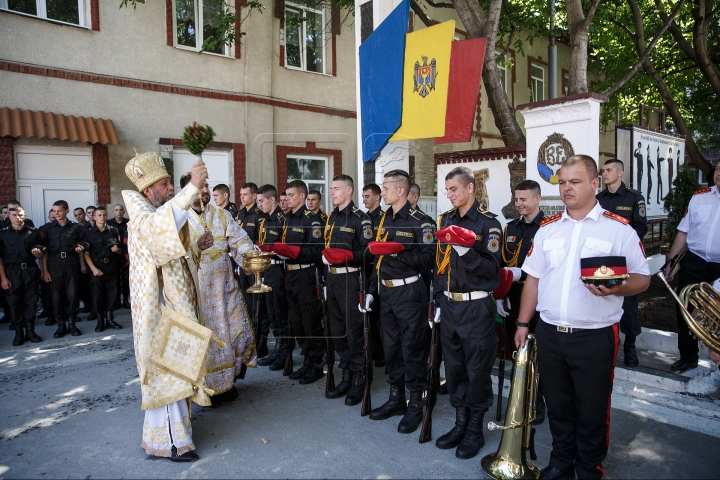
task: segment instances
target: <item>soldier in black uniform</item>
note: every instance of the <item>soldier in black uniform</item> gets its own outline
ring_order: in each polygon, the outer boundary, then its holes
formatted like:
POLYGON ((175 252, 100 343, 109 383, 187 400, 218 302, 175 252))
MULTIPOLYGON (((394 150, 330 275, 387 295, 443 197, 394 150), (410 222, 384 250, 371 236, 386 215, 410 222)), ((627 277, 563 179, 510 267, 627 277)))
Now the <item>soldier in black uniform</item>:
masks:
POLYGON ((436 445, 442 449, 456 448, 456 457, 464 459, 475 457, 484 444, 483 430, 483 416, 493 404, 491 370, 496 355, 497 337, 494 328, 493 299, 490 292, 500 285, 499 273, 501 262, 500 246, 502 233, 495 215, 482 209, 474 194, 475 183, 472 171, 465 167, 457 167, 449 172, 445 179, 446 194, 455 208, 441 215, 439 222, 440 231, 451 226, 459 226, 470 235, 470 246, 462 246, 453 239, 439 234, 437 262, 433 285, 436 308, 435 322, 442 320, 440 333, 450 403, 456 410, 456 424, 448 433, 438 438, 436 445))
POLYGON ((330 192, 334 209, 327 218, 324 235, 326 249, 323 252, 323 262, 327 266, 325 273, 327 288, 327 304, 330 329, 335 349, 340 357, 339 366, 343 372, 342 380, 334 389, 325 393, 327 398, 340 398, 345 396, 345 404, 351 406, 361 403, 365 385, 362 370, 364 359, 364 333, 363 316, 357 307, 360 290, 366 286, 359 283, 366 280, 370 257, 366 254, 367 243, 374 238, 372 222, 366 214, 356 207, 352 199, 354 183, 351 177, 342 174, 334 177, 331 185, 330 192))
POLYGON ((230 202, 230 191, 229 187, 225 184, 217 184, 213 189, 212 196, 213 200, 218 207, 227 210, 231 215, 234 219, 238 213, 236 206, 233 202, 230 202))
MULTIPOLYGON (((40 299, 42 306, 42 311, 38 317, 39 319, 46 318, 45 325, 50 326, 57 324, 53 312, 52 284, 45 281, 41 271, 40 292, 40 299)), ((48 214, 48 222, 44 225, 48 225, 55 220, 55 216, 53 210, 51 209, 48 214)))
POLYGON ((15 336, 13 340, 13 346, 21 346, 26 338, 34 343, 43 341, 35 332, 34 327, 37 308, 40 272, 35 259, 42 257, 40 232, 32 227, 25 225, 24 220, 25 212, 21 206, 13 206, 9 210, 10 227, 0 230, 0 276, 1 286, 7 297, 9 317, 15 325, 15 336))
MULTIPOLYGON (((11 226, 11 222, 8 213, 8 217, 1 221, 0 222, 0 230, 11 226)), ((10 200, 7 205, 8 210, 13 207, 20 207, 21 205, 18 200, 10 200)), ((26 218, 24 221, 25 225, 30 227, 35 228, 35 226, 32 220, 26 218)))
MULTIPOLYGON (((273 288, 271 292, 263 294, 271 328, 275 339, 275 350, 269 355, 258 360, 258 365, 267 366, 273 371, 282 370, 284 366, 286 349, 294 347, 294 340, 290 341, 287 337, 289 332, 287 295, 285 283, 285 270, 281 259, 272 259, 270 268, 263 273, 264 283, 273 288)), ((257 243, 263 251, 272 251, 275 242, 281 241, 286 222, 286 218, 277 202, 278 196, 277 190, 274 186, 266 184, 258 189, 257 199, 258 205, 267 217, 261 220, 258 230, 258 238, 257 243)))
MULTIPOLYGON (((628 219, 632 227, 636 232, 641 243, 648 231, 645 200, 639 191, 626 187, 622 179, 624 172, 624 163, 617 159, 609 159, 603 165, 602 175, 606 188, 596 195, 596 197, 602 208, 628 219)), ((623 314, 619 323, 621 332, 625 334, 624 349, 624 363, 630 367, 637 367, 639 363, 635 345, 636 338, 641 332, 639 313, 638 295, 624 296, 623 309, 623 314)))
MULTIPOLYGON (((516 330, 515 323, 518 319, 522 292, 527 275, 521 268, 530 249, 533 244, 533 240, 540 227, 540 223, 545 217, 544 212, 540 210, 541 188, 539 184, 532 180, 526 180, 515 186, 514 199, 515 206, 521 215, 518 219, 508 222, 503 231, 501 250, 503 266, 512 272, 513 282, 504 300, 497 300, 497 313, 504 318, 504 325, 511 348, 515 350, 514 338, 516 330)), ((544 423, 546 412, 546 406, 542 389, 542 383, 539 383, 536 404, 536 418, 533 424, 538 425, 544 423)), ((535 329, 540 318, 539 312, 536 312, 530 323, 530 332, 535 334, 535 329)))
POLYGON ((42 256, 43 268, 43 281, 51 283, 53 294, 53 311, 59 327, 54 334, 54 338, 61 338, 68 332, 75 336, 81 335, 81 331, 76 327, 79 300, 78 293, 79 274, 83 271, 87 271, 83 256, 84 247, 79 243, 84 242, 84 231, 78 224, 66 219, 69 212, 68 204, 63 199, 53 203, 54 221, 41 227, 40 231, 44 243, 47 247, 46 255, 42 256))
MULTIPOLYGON (((376 184, 372 183, 363 187, 362 196, 363 203, 372 222, 373 228, 373 234, 372 239, 375 239, 382 214, 384 213, 380 205, 381 188, 376 184)), ((380 326, 381 298, 375 298, 373 307, 369 313, 370 318, 373 346, 373 359, 376 367, 386 366, 380 326)), ((372 264, 372 270, 368 273, 371 275, 375 274, 374 260, 372 264)), ((369 275, 365 282, 369 285, 369 275)))
MULTIPOLYGON (((235 218, 239 226, 244 229, 253 244, 258 243, 258 237, 260 222, 268 217, 258 206, 256 202, 257 198, 258 188, 255 183, 250 182, 245 184, 241 187, 240 194, 241 207, 235 218)), ((261 308, 258 328, 259 332, 255 332, 258 358, 262 358, 268 356, 268 351, 267 342, 270 330, 270 324, 266 309, 261 308)), ((255 307, 256 303, 254 297, 262 294, 251 294, 246 291, 254 282, 255 278, 254 274, 248 274, 241 270, 239 272, 240 285, 244 295, 248 311, 250 318, 255 318, 255 307)))
MULTIPOLYGON (((83 304, 83 308, 79 310, 82 313, 90 313, 87 319, 92 320, 96 319, 95 313, 92 309, 92 289, 90 283, 90 278, 93 274, 89 271, 86 273, 80 275, 80 280, 78 289, 79 293, 79 298, 83 304)), ((80 207, 73 210, 73 215, 76 220, 77 224, 87 230, 92 227, 92 226, 86 217, 86 213, 84 209, 80 207)), ((81 317, 78 315, 78 321, 81 321, 81 317)))
POLYGON ((292 334, 298 341, 304 360, 302 368, 289 375, 292 380, 300 380, 300 384, 310 384, 323 377, 323 371, 320 366, 324 352, 323 331, 321 320, 321 303, 317 296, 316 285, 316 277, 317 265, 320 261, 323 239, 324 218, 307 209, 305 202, 308 190, 306 184, 300 180, 295 180, 288 183, 286 190, 287 202, 290 210, 287 216, 286 226, 280 242, 276 242, 274 246, 275 253, 285 258, 287 283, 287 295, 292 334))
MULTIPOLYGON (((130 309, 129 270, 129 265, 122 265, 118 273, 119 274, 118 295, 116 303, 126 309, 130 309), (122 293, 123 299, 121 303, 119 293, 122 293)), ((107 225, 112 226, 117 229, 121 237, 127 230, 128 219, 124 217, 125 212, 124 205, 116 204, 113 209, 113 217, 107 221, 107 225)))
MULTIPOLYGON (((376 420, 386 419, 394 415, 405 414, 398 426, 398 433, 412 433, 422 421, 423 413, 421 405, 422 395, 427 386, 427 357, 429 346, 429 330, 426 323, 426 316, 429 293, 421 276, 421 272, 432 270, 435 254, 435 223, 430 217, 412 208, 407 199, 410 182, 408 173, 399 169, 386 173, 383 183, 382 196, 388 208, 381 219, 376 240, 383 242, 396 242, 403 246, 404 250, 392 255, 383 255, 376 259, 378 275, 371 275, 371 285, 369 290, 382 298, 381 313, 381 325, 390 392, 388 401, 370 413, 370 418, 376 420), (405 386, 410 390, 410 398, 407 406, 405 400, 405 386)), ((368 293, 365 308, 374 300, 373 293, 368 293)))
POLYGON ((123 327, 114 321, 113 310, 117 293, 118 272, 125 262, 123 256, 124 251, 119 232, 115 227, 106 224, 107 220, 107 210, 103 207, 97 207, 94 212, 95 226, 90 228, 86 233, 86 239, 90 249, 84 252, 85 261, 92 273, 91 283, 92 291, 92 310, 96 315, 97 319, 96 332, 101 332, 108 328, 118 329, 123 327))

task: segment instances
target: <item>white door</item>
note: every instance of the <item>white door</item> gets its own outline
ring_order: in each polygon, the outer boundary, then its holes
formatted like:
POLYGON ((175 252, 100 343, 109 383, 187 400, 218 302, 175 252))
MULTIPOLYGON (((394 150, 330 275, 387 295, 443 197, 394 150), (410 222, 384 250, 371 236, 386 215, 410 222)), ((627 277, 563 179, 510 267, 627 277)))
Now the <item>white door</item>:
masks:
MULTIPOLYGON (((234 192, 232 162, 232 156, 230 152, 216 151, 205 151, 201 156, 207 167, 208 173, 208 182, 211 194, 213 188, 219 184, 226 184, 230 189, 230 199, 234 198, 234 192)), ((180 191, 180 179, 185 173, 189 172, 195 161, 195 156, 187 150, 178 148, 173 148, 173 179, 175 190, 180 191)))
POLYGON ((71 216, 73 209, 97 204, 97 188, 93 178, 92 158, 90 148, 73 149, 63 148, 34 148, 18 146, 15 150, 15 162, 17 197, 26 210, 28 218, 32 219, 38 227, 47 221, 48 212, 52 207, 53 203, 60 200, 68 202, 71 216))

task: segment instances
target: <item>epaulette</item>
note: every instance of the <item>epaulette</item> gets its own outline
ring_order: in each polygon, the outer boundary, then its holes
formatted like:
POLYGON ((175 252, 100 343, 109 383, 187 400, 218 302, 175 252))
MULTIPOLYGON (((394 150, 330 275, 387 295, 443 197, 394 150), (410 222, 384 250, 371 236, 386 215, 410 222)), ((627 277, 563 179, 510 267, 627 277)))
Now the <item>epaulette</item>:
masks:
POLYGON ((627 191, 634 194, 638 195, 642 195, 643 194, 639 191, 635 189, 628 187, 626 187, 626 191, 627 191))
POLYGON ((451 214, 457 209, 454 208, 452 209, 451 209, 447 211, 442 213, 441 215, 444 216, 451 214))
POLYGON ((357 216, 362 217, 364 214, 364 212, 358 208, 357 207, 353 207, 352 212, 356 214, 357 216))
POLYGON ((255 207, 254 212, 254 213, 258 214, 262 214, 263 212, 259 207, 255 207))
POLYGON ((421 220, 425 214, 422 212, 416 209, 412 209, 412 207, 409 211, 409 215, 418 220, 421 220))
POLYGON ((280 220, 283 220, 285 217, 283 212, 278 212, 277 214, 277 218, 280 220))
POLYGON ((544 219, 540 222, 540 226, 542 227, 559 220, 562 218, 562 213, 559 213, 552 216, 548 217, 544 219))
POLYGON ((694 191, 694 195, 698 194, 702 194, 710 192, 712 189, 708 187, 694 191))
POLYGON ((629 220, 621 216, 611 212, 607 211, 603 211, 603 216, 617 221, 625 225, 629 224, 629 220))
POLYGON ((314 215, 314 214, 311 210, 307 209, 306 211, 305 209, 304 215, 308 217, 310 217, 314 215))
POLYGON ((484 210, 480 207, 478 207, 478 211, 485 216, 492 219, 496 218, 497 215, 494 214, 488 211, 489 210, 484 210))

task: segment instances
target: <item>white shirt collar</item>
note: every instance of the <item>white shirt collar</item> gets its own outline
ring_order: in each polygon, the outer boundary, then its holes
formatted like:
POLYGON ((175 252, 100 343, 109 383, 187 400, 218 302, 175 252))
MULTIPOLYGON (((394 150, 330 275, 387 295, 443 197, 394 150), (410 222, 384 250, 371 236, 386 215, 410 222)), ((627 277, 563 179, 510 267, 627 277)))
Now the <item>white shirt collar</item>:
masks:
MULTIPOLYGON (((584 218, 578 221, 583 221, 589 218, 595 221, 597 221, 602 213, 603 209, 597 200, 595 206, 588 213, 584 218)), ((569 221, 578 222, 567 214, 567 206, 562 214, 561 221, 568 219, 569 221)))

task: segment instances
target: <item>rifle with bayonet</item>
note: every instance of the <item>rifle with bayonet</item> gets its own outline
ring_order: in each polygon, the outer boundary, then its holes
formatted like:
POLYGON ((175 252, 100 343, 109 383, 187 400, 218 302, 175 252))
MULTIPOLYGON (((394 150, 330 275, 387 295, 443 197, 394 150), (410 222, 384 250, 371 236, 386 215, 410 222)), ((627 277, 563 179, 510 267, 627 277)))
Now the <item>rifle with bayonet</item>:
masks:
POLYGON ((324 295, 323 286, 321 282, 319 273, 316 268, 316 289, 318 298, 321 303, 323 324, 324 328, 324 334, 326 342, 326 347, 325 362, 327 366, 326 382, 325 393, 335 389, 335 380, 333 368, 335 361, 334 345, 331 335, 327 307, 327 300, 324 295))
POLYGON ((364 344, 364 361, 362 369, 362 373, 365 387, 361 407, 361 416, 367 416, 370 412, 372 408, 371 403, 371 395, 370 391, 373 378, 372 340, 372 335, 370 321, 367 309, 366 300, 366 288, 363 275, 363 271, 361 267, 360 272, 360 287, 359 300, 360 304, 363 308, 364 344))
POLYGON ((435 312, 435 304, 433 296, 433 288, 431 282, 430 289, 430 297, 428 305, 428 320, 431 325, 431 338, 428 363, 428 370, 427 387, 424 402, 426 408, 422 423, 419 439, 419 443, 426 443, 432 439, 432 415, 434 407, 437 401, 437 396, 440 383, 440 378, 439 369, 441 361, 440 336, 440 324, 434 322, 435 312))

